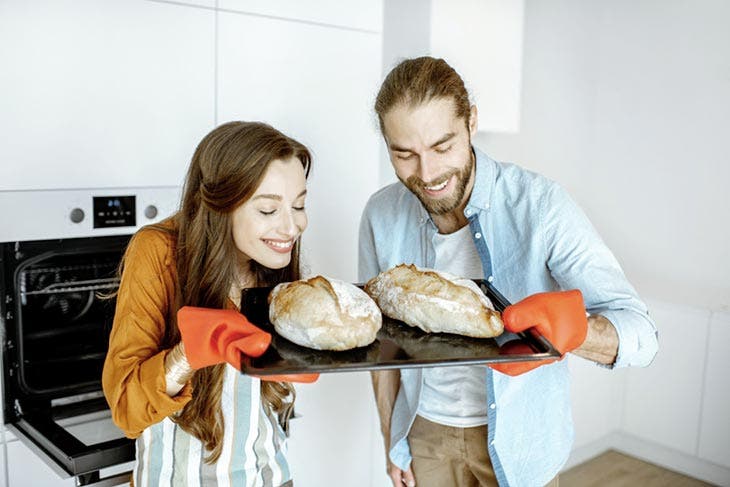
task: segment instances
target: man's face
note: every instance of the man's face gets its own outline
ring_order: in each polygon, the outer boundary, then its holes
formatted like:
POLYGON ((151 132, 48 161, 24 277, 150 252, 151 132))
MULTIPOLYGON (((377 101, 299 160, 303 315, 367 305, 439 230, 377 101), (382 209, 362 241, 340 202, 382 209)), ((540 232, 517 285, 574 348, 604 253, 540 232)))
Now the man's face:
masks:
POLYGON ((428 212, 434 215, 442 215, 455 211, 466 198, 467 191, 471 191, 474 160, 470 139, 476 129, 476 108, 472 107, 468 128, 463 118, 456 118, 454 102, 451 98, 438 98, 416 106, 397 105, 384 115, 383 122, 383 129, 391 160, 397 176, 420 200, 428 212))

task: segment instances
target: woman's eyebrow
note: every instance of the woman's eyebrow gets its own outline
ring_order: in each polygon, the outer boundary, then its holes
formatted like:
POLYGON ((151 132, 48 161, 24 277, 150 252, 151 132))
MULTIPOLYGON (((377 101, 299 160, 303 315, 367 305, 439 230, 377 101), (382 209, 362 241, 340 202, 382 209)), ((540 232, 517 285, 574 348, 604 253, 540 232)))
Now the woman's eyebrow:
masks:
MULTIPOLYGON (((252 198, 253 200, 262 199, 272 199, 277 201, 281 201, 283 199, 281 195, 273 194, 261 194, 252 198)), ((300 198, 308 193, 306 189, 297 195, 296 199, 300 198)))
POLYGON ((254 200, 261 199, 271 199, 279 201, 283 200, 281 199, 283 198, 279 195, 273 194, 262 194, 258 195, 253 198, 254 200))

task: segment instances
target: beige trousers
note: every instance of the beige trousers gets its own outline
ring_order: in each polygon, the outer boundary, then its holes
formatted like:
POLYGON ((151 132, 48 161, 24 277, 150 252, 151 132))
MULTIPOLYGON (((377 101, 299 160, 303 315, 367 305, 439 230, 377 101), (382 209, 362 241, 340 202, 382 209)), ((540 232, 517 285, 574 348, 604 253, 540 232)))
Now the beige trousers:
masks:
MULTIPOLYGON (((417 487, 481 487, 498 485, 487 450, 487 426, 467 428, 459 428, 442 425, 417 416, 411 429, 408 437, 412 458, 412 467, 417 487)), ((559 487, 558 476, 549 483, 546 487, 559 487)))

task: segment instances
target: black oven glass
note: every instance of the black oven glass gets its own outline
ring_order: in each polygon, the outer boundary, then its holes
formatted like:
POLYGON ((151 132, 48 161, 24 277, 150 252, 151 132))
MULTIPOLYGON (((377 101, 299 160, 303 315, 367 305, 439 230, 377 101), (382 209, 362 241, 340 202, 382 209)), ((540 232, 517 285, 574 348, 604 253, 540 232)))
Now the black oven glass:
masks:
POLYGON ((65 254, 50 256, 23 267, 17 272, 18 300, 18 354, 23 366, 19 368, 19 384, 27 393, 36 394, 59 393, 73 388, 80 392, 92 388, 98 388, 112 320, 115 301, 112 296, 118 285, 116 271, 119 264, 119 255, 115 253, 100 252, 91 254, 65 254))
POLYGON ((101 468, 133 461, 134 445, 112 423, 108 407, 101 391, 101 378, 115 307, 114 295, 119 285, 118 268, 130 235, 0 243, 0 314, 4 319, 5 342, 3 348, 3 395, 4 419, 23 440, 48 457, 54 468, 81 479, 96 478, 101 468))

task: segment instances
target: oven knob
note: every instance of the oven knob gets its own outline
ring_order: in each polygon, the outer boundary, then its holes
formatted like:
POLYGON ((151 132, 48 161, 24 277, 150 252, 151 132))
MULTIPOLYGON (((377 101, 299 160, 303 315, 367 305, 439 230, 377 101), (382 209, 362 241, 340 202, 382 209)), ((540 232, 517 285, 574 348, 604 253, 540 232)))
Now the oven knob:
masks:
POLYGON ((145 208, 144 213, 144 214, 148 219, 152 219, 156 217, 158 213, 158 209, 154 205, 150 205, 145 208))
POLYGON ((82 222, 85 216, 84 211, 80 208, 75 208, 71 211, 70 216, 70 220, 74 223, 78 223, 82 222))

